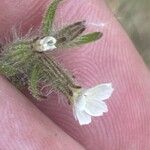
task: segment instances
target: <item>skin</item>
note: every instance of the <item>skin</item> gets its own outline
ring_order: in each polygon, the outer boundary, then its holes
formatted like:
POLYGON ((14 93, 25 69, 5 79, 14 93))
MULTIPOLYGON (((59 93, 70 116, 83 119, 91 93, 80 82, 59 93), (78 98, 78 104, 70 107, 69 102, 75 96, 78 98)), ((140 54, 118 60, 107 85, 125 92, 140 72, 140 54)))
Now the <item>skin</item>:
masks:
MULTIPOLYGON (((3 77, 0 77, 0 136, 0 149, 7 150, 21 149, 28 150, 47 150, 51 149, 55 150, 78 150, 82 149, 93 150, 146 150, 150 149, 150 101, 149 97, 150 85, 150 73, 140 56, 125 32, 113 16, 103 0, 66 0, 59 9, 56 19, 56 26, 61 26, 64 24, 84 19, 87 21, 88 30, 93 31, 102 31, 104 35, 101 40, 97 41, 97 42, 68 51, 58 52, 54 54, 60 63, 62 63, 75 77, 80 84, 85 87, 90 87, 103 82, 112 82, 113 86, 115 90, 111 98, 106 102, 110 111, 101 117, 93 118, 92 123, 87 126, 80 126, 73 117, 71 107, 62 101, 58 101, 56 95, 50 95, 46 101, 33 103, 21 93, 3 77)), ((7 0, 4 1, 0 0, 0 30, 1 36, 7 36, 7 32, 14 26, 21 24, 22 30, 25 33, 31 26, 38 25, 41 19, 41 16, 46 6, 49 2, 46 0, 40 1, 42 0, 24 0, 20 1, 16 0, 11 1, 7 0)))

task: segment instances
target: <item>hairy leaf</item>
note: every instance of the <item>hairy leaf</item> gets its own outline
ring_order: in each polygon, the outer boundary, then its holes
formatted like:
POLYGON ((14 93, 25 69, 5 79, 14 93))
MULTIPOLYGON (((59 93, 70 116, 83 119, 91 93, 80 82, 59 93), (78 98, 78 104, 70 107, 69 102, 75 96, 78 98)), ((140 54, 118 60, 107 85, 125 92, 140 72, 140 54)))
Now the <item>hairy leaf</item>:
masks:
POLYGON ((46 12, 45 16, 43 18, 43 24, 42 28, 43 32, 44 35, 48 35, 52 29, 52 27, 55 15, 56 11, 57 8, 60 1, 63 1, 61 0, 54 0, 50 6, 49 7, 47 11, 46 12))
POLYGON ((21 42, 17 42, 17 43, 10 45, 4 52, 1 58, 0 59, 2 63, 3 61, 3 64, 7 64, 8 67, 8 65, 15 68, 16 69, 20 70, 24 70, 26 68, 27 64, 29 64, 33 59, 30 58, 33 57, 33 51, 31 49, 31 45, 28 43, 21 42))
POLYGON ((0 62, 0 74, 5 75, 7 77, 13 76, 17 74, 18 70, 12 66, 6 63, 4 63, 0 62))
POLYGON ((95 32, 91 33, 78 37, 75 39, 74 38, 73 44, 78 45, 85 44, 96 41, 97 40, 101 38, 102 37, 102 33, 100 32, 95 32))
POLYGON ((38 99, 39 99, 40 92, 38 86, 39 86, 40 74, 40 66, 34 65, 36 66, 33 66, 30 76, 28 83, 29 88, 28 86, 28 88, 32 95, 34 97, 38 99))

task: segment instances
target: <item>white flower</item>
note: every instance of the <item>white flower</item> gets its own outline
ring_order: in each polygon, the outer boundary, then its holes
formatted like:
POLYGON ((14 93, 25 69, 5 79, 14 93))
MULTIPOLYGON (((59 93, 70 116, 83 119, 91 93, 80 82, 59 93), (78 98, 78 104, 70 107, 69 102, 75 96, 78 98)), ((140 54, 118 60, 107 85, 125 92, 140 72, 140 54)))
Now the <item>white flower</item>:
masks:
POLYGON ((50 36, 48 36, 41 39, 38 39, 35 43, 35 47, 36 51, 42 52, 55 49, 56 48, 57 48, 55 45, 57 41, 54 37, 50 36))
POLYGON ((107 106, 104 101, 105 100, 109 98, 112 94, 113 90, 112 85, 111 83, 104 83, 106 84, 101 84, 89 89, 83 89, 79 92, 81 93, 75 93, 76 97, 75 95, 76 99, 74 101, 73 109, 74 115, 76 120, 78 120, 80 125, 83 125, 91 123, 91 117, 94 116, 102 116, 104 112, 108 112, 108 110, 107 106))

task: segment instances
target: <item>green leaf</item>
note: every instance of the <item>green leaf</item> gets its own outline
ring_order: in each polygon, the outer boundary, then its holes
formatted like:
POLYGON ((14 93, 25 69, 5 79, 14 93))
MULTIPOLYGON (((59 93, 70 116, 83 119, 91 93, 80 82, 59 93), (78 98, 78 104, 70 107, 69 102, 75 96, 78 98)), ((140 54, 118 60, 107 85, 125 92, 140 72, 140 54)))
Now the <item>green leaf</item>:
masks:
POLYGON ((16 75, 17 71, 18 73, 17 69, 16 69, 12 66, 6 63, 4 63, 0 62, 0 74, 5 75, 7 77, 13 76, 16 75))
POLYGON ((103 34, 100 32, 94 32, 92 33, 91 33, 78 37, 75 39, 74 40, 73 42, 72 40, 72 44, 78 45, 85 44, 96 41, 97 40, 101 38, 103 34))
POLYGON ((44 34, 48 35, 52 29, 52 27, 55 15, 56 11, 57 8, 60 1, 63 1, 61 0, 54 0, 51 4, 46 12, 44 17, 43 18, 43 27, 42 25, 43 34, 44 34))
POLYGON ((21 41, 18 42, 13 44, 6 48, 6 51, 4 52, 5 58, 6 56, 13 57, 14 57, 21 54, 23 55, 27 53, 27 54, 32 52, 28 49, 31 49, 31 44, 23 41, 24 42, 19 42, 21 41))
POLYGON ((38 88, 40 77, 40 66, 34 65, 36 66, 33 66, 30 76, 28 83, 28 88, 33 97, 36 97, 34 98, 39 99, 40 92, 38 88))

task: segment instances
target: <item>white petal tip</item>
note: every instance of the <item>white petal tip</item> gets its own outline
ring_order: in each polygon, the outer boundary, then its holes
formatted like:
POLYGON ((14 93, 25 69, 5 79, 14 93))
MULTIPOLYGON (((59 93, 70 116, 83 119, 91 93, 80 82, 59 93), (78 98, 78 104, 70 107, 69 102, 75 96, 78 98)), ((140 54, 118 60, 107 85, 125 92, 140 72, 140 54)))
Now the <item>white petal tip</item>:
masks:
POLYGON ((90 124, 92 122, 91 117, 90 115, 90 119, 86 120, 83 119, 79 119, 79 123, 81 126, 90 124))
POLYGON ((100 84, 93 88, 93 91, 96 93, 94 93, 97 100, 99 99, 100 100, 105 100, 110 98, 114 90, 113 86, 112 88, 112 83, 102 83, 104 84, 100 84))
POLYGON ((112 83, 106 83, 105 85, 113 91, 114 89, 112 85, 112 83))
POLYGON ((84 125, 88 125, 92 122, 83 123, 80 123, 80 122, 78 123, 82 126, 84 125))

